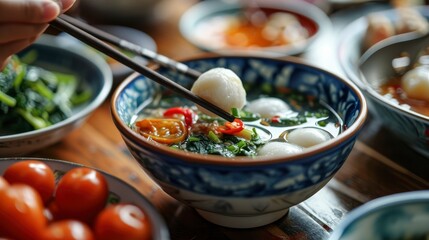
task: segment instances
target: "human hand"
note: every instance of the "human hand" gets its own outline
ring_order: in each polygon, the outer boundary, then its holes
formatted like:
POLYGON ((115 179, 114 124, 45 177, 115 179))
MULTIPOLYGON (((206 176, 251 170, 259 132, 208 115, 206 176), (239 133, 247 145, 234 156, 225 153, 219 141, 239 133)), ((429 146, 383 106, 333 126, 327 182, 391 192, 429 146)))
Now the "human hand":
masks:
POLYGON ((56 18, 59 14, 68 10, 74 4, 75 0, 58 0, 57 2, 52 0, 0 0, 0 69, 3 69, 7 62, 10 56, 20 51, 32 43, 45 31, 48 26, 48 23, 56 18))

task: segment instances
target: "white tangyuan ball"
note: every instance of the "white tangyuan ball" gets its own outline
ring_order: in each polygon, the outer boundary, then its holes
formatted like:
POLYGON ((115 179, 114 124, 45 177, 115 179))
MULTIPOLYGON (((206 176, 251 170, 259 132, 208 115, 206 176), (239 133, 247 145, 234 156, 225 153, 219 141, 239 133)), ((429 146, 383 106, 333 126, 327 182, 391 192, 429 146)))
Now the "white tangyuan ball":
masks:
MULTIPOLYGON (((240 78, 232 71, 228 69, 224 68, 213 68, 201 74, 199 78, 195 81, 191 89, 194 94, 210 102, 224 110, 231 113, 232 108, 242 109, 246 102, 246 92, 243 86, 240 78)), ((208 114, 206 115, 214 116, 214 114, 207 110, 199 106, 199 108, 202 112, 208 114)))
POLYGON ((401 83, 402 88, 409 98, 419 99, 422 100, 429 101, 429 66, 419 66, 407 72, 402 78, 402 85, 401 83))
POLYGON ((267 97, 263 98, 260 98, 250 102, 246 107, 246 110, 253 113, 258 113, 262 116, 260 117, 269 118, 278 115, 284 114, 286 112, 291 109, 290 108, 288 104, 287 104, 282 100, 277 98, 271 97, 267 97))
POLYGON ((323 130, 315 128, 300 128, 294 130, 287 134, 286 138, 287 142, 303 147, 310 147, 327 141, 331 139, 332 137, 329 133, 323 130))
POLYGON ((286 156, 295 154, 299 153, 303 151, 303 148, 299 146, 292 144, 284 142, 277 142, 273 141, 275 142, 269 142, 262 146, 258 151, 258 156, 286 156))

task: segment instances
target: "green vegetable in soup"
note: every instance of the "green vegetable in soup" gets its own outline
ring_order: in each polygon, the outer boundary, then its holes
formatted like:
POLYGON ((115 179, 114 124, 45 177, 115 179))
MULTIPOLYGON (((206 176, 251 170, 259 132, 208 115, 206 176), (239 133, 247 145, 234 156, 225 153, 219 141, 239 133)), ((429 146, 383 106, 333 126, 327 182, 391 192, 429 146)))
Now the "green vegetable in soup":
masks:
POLYGON ((316 98, 290 89, 285 90, 266 87, 262 89, 258 87, 248 93, 248 104, 242 109, 232 108, 231 113, 237 118, 232 122, 227 122, 219 117, 206 115, 195 106, 177 96, 166 94, 162 96, 157 96, 157 100, 150 103, 132 118, 136 121, 130 123, 130 127, 150 141, 155 141, 168 146, 174 149, 201 154, 219 155, 224 157, 247 156, 264 156, 260 152, 264 145, 270 141, 287 143, 294 146, 301 151, 306 148, 328 140, 339 135, 344 127, 341 119, 330 106, 316 98), (148 121, 155 121, 171 122, 171 118, 181 121, 187 126, 187 131, 181 131, 185 136, 171 144, 166 141, 160 141, 160 136, 171 139, 174 134, 172 129, 158 125, 156 131, 151 127, 153 137, 139 127, 141 122, 148 121), (190 114, 186 117, 185 111, 190 114), (282 107, 282 101, 286 107, 282 107), (269 93, 268 96, 262 93, 269 93), (275 92, 266 92, 270 90, 275 92), (173 112, 177 114, 169 114, 173 112))
MULTIPOLYGON (((24 63, 15 55, 0 74, 0 135, 5 134, 25 132, 31 130, 44 128, 61 121, 71 116, 73 107, 89 100, 91 93, 87 91, 81 91, 77 77, 72 74, 49 71, 43 68, 24 63)), ((35 55, 32 51, 30 55, 35 55)))
POLYGON ((253 131, 252 139, 248 140, 232 135, 223 135, 222 139, 218 138, 213 132, 209 132, 207 135, 203 134, 195 135, 190 136, 187 140, 179 144, 172 145, 173 148, 201 154, 205 154, 220 155, 225 157, 244 156, 256 156, 257 148, 263 144, 263 142, 259 136, 257 135, 256 131, 253 131))

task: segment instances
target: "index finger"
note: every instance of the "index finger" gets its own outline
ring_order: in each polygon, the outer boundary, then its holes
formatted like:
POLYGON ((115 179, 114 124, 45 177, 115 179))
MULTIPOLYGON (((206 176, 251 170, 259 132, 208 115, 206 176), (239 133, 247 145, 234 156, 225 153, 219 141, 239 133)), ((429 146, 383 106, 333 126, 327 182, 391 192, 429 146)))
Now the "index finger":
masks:
POLYGON ((57 17, 60 12, 60 8, 58 4, 51 0, 0 0, 0 23, 10 22, 17 23, 47 23, 51 21, 57 17))

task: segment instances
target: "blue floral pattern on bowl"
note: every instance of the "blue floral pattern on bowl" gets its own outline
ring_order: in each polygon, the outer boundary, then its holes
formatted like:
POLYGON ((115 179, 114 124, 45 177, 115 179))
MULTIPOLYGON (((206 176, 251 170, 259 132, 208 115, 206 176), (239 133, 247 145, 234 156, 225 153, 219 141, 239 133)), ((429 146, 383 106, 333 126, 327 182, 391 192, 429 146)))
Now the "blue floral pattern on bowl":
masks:
MULTIPOLYGON (((191 68, 201 71, 216 67, 230 68, 240 76, 245 86, 260 87, 263 83, 275 87, 288 87, 318 97, 335 110, 348 128, 340 136, 325 147, 317 148, 310 154, 287 161, 281 159, 254 164, 247 159, 246 164, 241 164, 239 158, 231 160, 231 164, 221 164, 204 160, 205 156, 190 153, 190 157, 174 155, 177 150, 161 150, 149 145, 129 129, 135 115, 153 98, 157 92, 166 90, 147 78, 136 74, 127 79, 117 91, 111 106, 116 112, 113 116, 126 144, 134 157, 150 176, 161 185, 165 191, 177 199, 197 208, 213 212, 228 210, 228 214, 259 214, 282 210, 302 201, 318 191, 342 166, 352 149, 360 128, 364 121, 366 113, 366 104, 361 94, 353 84, 327 72, 302 63, 275 59, 229 56, 198 59, 186 62, 191 68), (270 206, 259 209, 256 205, 249 206, 250 210, 237 210, 244 208, 240 201, 244 199, 257 199, 259 206, 270 206), (201 202, 208 202, 203 207, 201 202)), ((160 68, 159 72, 185 87, 190 87, 192 80, 171 70, 160 68)))

